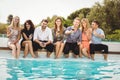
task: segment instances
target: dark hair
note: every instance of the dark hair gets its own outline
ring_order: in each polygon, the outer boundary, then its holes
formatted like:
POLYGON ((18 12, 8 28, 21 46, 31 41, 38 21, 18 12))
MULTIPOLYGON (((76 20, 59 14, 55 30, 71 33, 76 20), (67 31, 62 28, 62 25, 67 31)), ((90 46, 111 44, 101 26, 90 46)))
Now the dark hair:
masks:
POLYGON ((95 21, 91 21, 97 24, 99 27, 99 22, 97 20, 93 20, 95 21))
POLYGON ((24 29, 27 30, 26 26, 27 22, 30 26, 30 30, 34 30, 35 28, 33 22, 30 20, 26 20, 26 22, 24 24, 24 29))
POLYGON ((43 19, 41 22, 41 23, 44 22, 48 23, 48 20, 47 19, 43 19))

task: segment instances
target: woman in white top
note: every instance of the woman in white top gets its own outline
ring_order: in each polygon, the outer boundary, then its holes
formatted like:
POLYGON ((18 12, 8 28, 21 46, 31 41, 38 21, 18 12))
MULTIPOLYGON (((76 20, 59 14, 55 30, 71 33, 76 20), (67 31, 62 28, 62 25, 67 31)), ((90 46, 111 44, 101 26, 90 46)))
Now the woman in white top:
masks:
POLYGON ((20 54, 20 46, 19 42, 21 33, 20 24, 19 23, 20 21, 18 16, 15 16, 12 21, 12 23, 8 26, 7 31, 7 37, 9 38, 8 41, 8 46, 11 50, 12 48, 12 55, 16 58, 18 58, 20 54))

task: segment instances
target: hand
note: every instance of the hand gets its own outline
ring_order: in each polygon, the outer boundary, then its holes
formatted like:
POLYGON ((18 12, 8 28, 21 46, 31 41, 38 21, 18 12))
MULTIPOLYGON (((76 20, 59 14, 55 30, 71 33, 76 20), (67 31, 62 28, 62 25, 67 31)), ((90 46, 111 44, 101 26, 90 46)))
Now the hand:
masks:
POLYGON ((97 36, 98 35, 96 31, 93 31, 93 35, 97 36))
POLYGON ((76 43, 79 45, 82 43, 80 42, 76 43))
POLYGON ((43 47, 46 47, 47 44, 45 43, 44 42, 43 47))
POLYGON ((29 39, 31 40, 32 39, 32 35, 33 34, 29 35, 29 39))

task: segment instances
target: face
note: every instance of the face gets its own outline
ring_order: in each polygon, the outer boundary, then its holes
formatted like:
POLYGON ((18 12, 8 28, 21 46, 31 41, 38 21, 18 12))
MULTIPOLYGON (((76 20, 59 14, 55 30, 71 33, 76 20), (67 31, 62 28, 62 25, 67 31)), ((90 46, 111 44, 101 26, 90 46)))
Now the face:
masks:
POLYGON ((84 20, 82 23, 82 24, 84 28, 88 25, 87 24, 84 20))
POLYGON ((30 24, 28 23, 26 23, 26 27, 28 31, 30 28, 30 24))
POLYGON ((93 21, 91 25, 93 29, 96 29, 98 25, 94 22, 93 21))
POLYGON ((57 26, 60 26, 62 22, 61 21, 60 19, 57 19, 55 23, 56 23, 57 26))
POLYGON ((45 29, 46 28, 48 23, 43 21, 41 24, 42 28, 45 29))
POLYGON ((80 23, 80 21, 75 19, 73 22, 73 26, 75 27, 79 27, 80 23))
POLYGON ((15 17, 13 20, 15 24, 19 23, 19 17, 15 17))

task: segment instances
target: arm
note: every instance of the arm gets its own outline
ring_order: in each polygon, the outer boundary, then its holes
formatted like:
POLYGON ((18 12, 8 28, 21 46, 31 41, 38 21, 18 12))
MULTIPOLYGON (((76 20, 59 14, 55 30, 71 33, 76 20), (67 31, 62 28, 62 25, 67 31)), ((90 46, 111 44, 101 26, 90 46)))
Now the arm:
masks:
POLYGON ((92 28, 89 28, 87 31, 87 37, 89 41, 91 40, 92 36, 92 28))
POLYGON ((24 32, 22 32, 22 34, 25 40, 30 40, 24 32))
POLYGON ((82 40, 82 32, 80 31, 79 35, 80 33, 78 40, 78 45, 80 45, 82 40))
POLYGON ((12 31, 10 31, 10 27, 8 27, 7 30, 7 37, 10 37, 12 35, 12 31))
POLYGON ((74 32, 71 28, 70 30, 71 27, 68 27, 65 32, 65 35, 69 35, 74 32))
POLYGON ((103 33, 102 29, 99 35, 96 31, 93 31, 93 34, 97 37, 103 39, 105 38, 104 31, 103 33))

